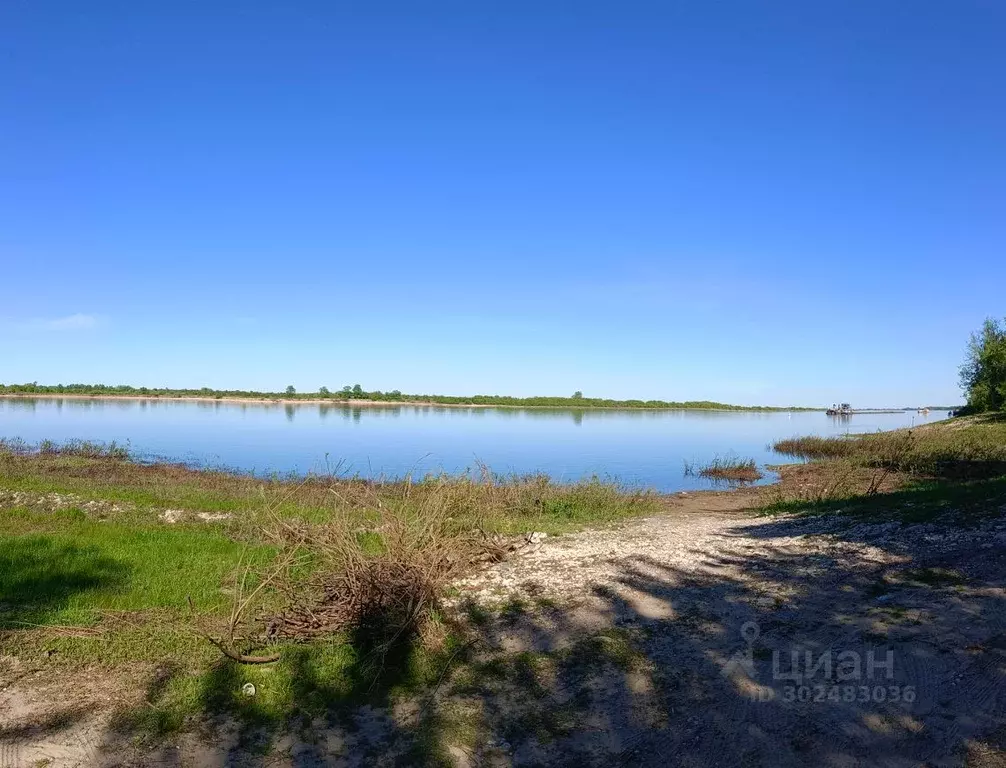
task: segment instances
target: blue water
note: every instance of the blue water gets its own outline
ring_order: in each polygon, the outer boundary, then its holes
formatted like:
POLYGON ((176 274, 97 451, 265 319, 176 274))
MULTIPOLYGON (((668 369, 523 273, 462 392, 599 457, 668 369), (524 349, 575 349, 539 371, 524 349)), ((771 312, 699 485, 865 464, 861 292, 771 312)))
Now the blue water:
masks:
POLYGON ((452 408, 429 406, 353 407, 312 403, 294 405, 179 401, 22 398, 0 400, 0 436, 30 441, 80 439, 126 443, 141 457, 254 471, 258 473, 328 471, 375 477, 417 476, 430 472, 460 472, 482 463, 499 473, 545 472, 557 480, 573 480, 594 475, 663 491, 690 490, 713 487, 709 480, 684 474, 685 461, 700 464, 719 456, 752 457, 761 464, 787 461, 769 447, 777 439, 806 434, 831 435, 892 429, 944 418, 947 412, 876 414, 830 417, 822 412, 754 412, 452 408))

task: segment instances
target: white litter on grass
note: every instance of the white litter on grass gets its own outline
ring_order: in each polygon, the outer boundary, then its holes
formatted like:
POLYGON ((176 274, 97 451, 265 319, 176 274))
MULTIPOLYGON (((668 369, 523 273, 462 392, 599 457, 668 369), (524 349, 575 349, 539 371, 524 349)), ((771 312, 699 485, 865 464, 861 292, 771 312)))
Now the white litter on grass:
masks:
MULTIPOLYGON (((162 521, 171 524, 183 521, 188 516, 191 520, 192 515, 185 510, 177 509, 165 509, 159 516, 162 521)), ((214 513, 201 512, 193 514, 196 519, 206 522, 212 522, 230 519, 232 515, 228 513, 214 513)))
POLYGON ((197 514, 197 517, 201 520, 209 522, 230 519, 231 515, 227 513, 210 513, 202 512, 197 514))

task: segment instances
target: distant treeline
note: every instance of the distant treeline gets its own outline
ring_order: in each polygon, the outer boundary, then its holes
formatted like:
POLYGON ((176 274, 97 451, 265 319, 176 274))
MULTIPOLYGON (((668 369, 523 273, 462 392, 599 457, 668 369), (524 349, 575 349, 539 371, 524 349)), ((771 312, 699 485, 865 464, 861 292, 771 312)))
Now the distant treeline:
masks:
POLYGON ((360 400, 378 402, 402 402, 450 405, 470 405, 516 407, 622 408, 731 410, 736 411, 800 411, 823 410, 814 408, 790 408, 763 406, 741 406, 708 401, 621 400, 585 397, 578 392, 569 397, 517 397, 493 395, 460 396, 404 394, 398 390, 388 391, 366 391, 359 384, 332 391, 322 386, 318 392, 299 393, 291 386, 283 392, 267 392, 236 390, 148 388, 124 385, 84 384, 43 385, 36 383, 0 385, 0 395, 33 395, 122 396, 172 398, 185 398, 338 401, 360 400))

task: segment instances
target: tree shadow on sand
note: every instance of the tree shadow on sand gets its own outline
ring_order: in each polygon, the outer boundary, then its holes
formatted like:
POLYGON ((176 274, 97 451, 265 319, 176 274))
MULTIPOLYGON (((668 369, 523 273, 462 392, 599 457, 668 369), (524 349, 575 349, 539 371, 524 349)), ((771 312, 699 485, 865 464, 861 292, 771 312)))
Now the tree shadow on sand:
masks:
POLYGON ((771 520, 728 527, 715 551, 694 551, 694 564, 682 569, 645 556, 624 558, 616 582, 597 586, 590 598, 574 608, 529 610, 508 626, 506 620, 493 622, 484 632, 497 657, 539 656, 536 688, 511 677, 510 687, 449 688, 440 701, 447 709, 477 692, 471 709, 490 713, 477 721, 469 752, 474 763, 530 764, 733 765, 1001 765, 1006 720, 1006 572, 1002 556, 1006 526, 997 516, 976 529, 929 522, 838 517, 771 520), (592 643, 593 669, 575 660, 585 643, 592 643), (538 731, 525 727, 528 706, 540 717, 538 731), (534 691, 533 702, 520 701, 520 691, 534 691))
MULTIPOLYGON (((159 669, 148 687, 143 705, 120 710, 111 725, 102 748, 110 764, 203 765, 237 766, 286 765, 301 767, 347 764, 372 765, 390 759, 389 765, 437 765, 440 751, 433 737, 435 711, 399 703, 401 689, 416 686, 415 656, 421 655, 418 633, 401 634, 391 644, 372 626, 343 637, 301 645, 285 645, 280 663, 260 667, 246 666, 223 657, 197 680, 194 700, 183 720, 178 710, 165 705, 173 685, 186 676, 186 669, 176 665, 159 669), (191 728, 192 711, 198 716, 198 729, 191 728)), ((442 670, 447 657, 442 654, 435 659, 442 670)))

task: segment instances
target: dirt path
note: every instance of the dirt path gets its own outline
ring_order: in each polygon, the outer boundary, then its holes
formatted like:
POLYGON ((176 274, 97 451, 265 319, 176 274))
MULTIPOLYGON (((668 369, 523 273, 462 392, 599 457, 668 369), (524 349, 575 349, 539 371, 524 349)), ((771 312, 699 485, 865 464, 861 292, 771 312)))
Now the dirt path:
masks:
POLYGON ((955 525, 952 512, 940 522, 922 524, 858 523, 840 517, 769 519, 742 514, 749 499, 742 494, 716 494, 676 500, 665 516, 633 522, 616 531, 592 531, 542 542, 535 550, 464 582, 466 594, 478 603, 534 602, 555 608, 532 611, 498 631, 498 646, 514 651, 562 649, 586 635, 618 629, 631 637, 642 658, 630 674, 604 676, 580 722, 582 729, 542 750, 541 744, 511 744, 514 763, 551 762, 578 750, 581 764, 664 765, 672 754, 679 765, 869 766, 1005 765, 1006 703, 1006 519, 968 530, 955 525))
POLYGON ((865 523, 834 516, 809 519, 752 517, 747 511, 756 491, 685 495, 668 499, 666 514, 608 529, 552 538, 459 584, 458 609, 484 615, 476 657, 448 674, 432 700, 391 713, 364 712, 353 729, 326 723, 277 745, 267 758, 233 751, 233 741, 188 737, 155 753, 140 754, 107 736, 108 712, 95 703, 89 719, 61 729, 54 690, 23 679, 0 692, 0 767, 48 759, 48 765, 337 765, 414 764, 399 747, 399 737, 428 718, 458 765, 994 766, 1006 764, 1006 515, 976 528, 962 528, 952 517, 925 524, 865 523))

